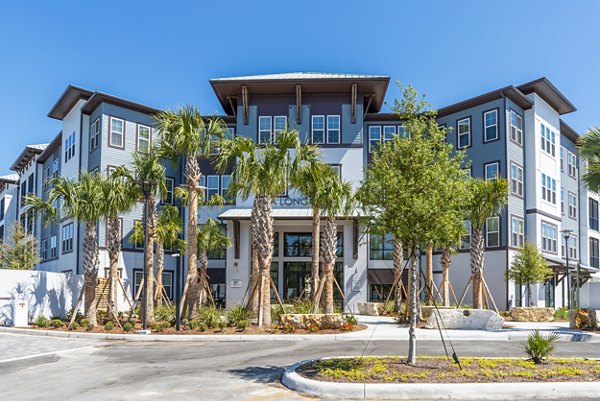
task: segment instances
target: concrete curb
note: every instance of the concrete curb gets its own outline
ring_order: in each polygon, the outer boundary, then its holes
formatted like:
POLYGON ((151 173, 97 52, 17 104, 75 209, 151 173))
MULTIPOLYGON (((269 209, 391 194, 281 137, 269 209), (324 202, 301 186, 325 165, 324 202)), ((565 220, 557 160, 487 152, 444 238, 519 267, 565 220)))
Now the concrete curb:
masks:
POLYGON ((597 400, 600 392, 600 382, 577 382, 515 383, 463 383, 449 384, 427 383, 387 384, 357 383, 345 383, 323 382, 309 379, 296 373, 296 369, 304 364, 314 361, 314 359, 299 362, 287 368, 281 379, 281 383, 290 389, 305 394, 326 398, 361 399, 412 400, 510 400, 520 401, 529 399, 542 400, 597 400))

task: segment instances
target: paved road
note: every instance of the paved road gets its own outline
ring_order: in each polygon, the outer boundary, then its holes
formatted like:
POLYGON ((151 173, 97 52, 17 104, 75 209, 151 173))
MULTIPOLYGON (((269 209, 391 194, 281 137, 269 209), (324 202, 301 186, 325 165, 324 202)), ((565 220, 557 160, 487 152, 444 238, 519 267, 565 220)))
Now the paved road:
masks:
MULTIPOLYGON (((408 344, 404 341, 378 341, 367 344, 362 341, 326 342, 189 343, 142 343, 53 338, 0 333, 0 400, 210 400, 241 400, 245 401, 304 400, 308 399, 286 389, 279 384, 279 377, 286 366, 299 360, 322 356, 337 356, 362 354, 373 355, 405 354, 408 344)), ((522 356, 522 345, 518 342, 455 342, 458 355, 485 356, 522 356)), ((596 344, 574 343, 559 343, 556 355, 565 356, 577 355, 591 357, 600 357, 600 347, 596 344)), ((443 355, 443 349, 439 341, 418 342, 419 353, 430 355, 443 355)))

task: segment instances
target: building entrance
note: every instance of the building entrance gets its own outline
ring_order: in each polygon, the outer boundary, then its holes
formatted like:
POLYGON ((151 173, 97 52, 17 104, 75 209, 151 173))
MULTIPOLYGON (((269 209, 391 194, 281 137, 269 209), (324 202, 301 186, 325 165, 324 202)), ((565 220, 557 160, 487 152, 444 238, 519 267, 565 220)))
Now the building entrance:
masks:
POLYGON ((283 291, 283 298, 287 301, 302 297, 306 297, 310 294, 312 294, 312 289, 310 288, 311 266, 311 262, 284 262, 283 271, 284 282, 283 291))

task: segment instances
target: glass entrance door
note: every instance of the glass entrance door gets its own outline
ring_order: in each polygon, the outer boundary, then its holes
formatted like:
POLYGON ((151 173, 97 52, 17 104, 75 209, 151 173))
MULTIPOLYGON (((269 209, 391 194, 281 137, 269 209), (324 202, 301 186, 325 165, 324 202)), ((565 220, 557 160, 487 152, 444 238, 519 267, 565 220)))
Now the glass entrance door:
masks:
POLYGON ((311 262, 284 262, 284 268, 283 272, 284 280, 283 297, 286 301, 290 301, 300 297, 304 297, 306 288, 309 284, 311 272, 311 262))

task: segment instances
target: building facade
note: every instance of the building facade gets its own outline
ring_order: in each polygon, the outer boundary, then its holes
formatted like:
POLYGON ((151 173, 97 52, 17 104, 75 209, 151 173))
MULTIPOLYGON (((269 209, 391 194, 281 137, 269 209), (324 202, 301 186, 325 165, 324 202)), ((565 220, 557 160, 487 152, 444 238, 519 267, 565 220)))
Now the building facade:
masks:
MULTIPOLYGON (((566 254, 573 274, 578 264, 581 282, 591 280, 599 269, 598 194, 587 191, 580 181, 581 168, 576 145, 578 135, 560 117, 576 109, 546 78, 517 86, 509 86, 439 109, 438 122, 448 128, 448 142, 467 153, 465 168, 471 176, 491 179, 504 176, 510 183, 509 203, 499 216, 488 219, 485 228, 485 278, 496 305, 503 310, 523 303, 523 289, 505 280, 505 273, 525 238, 537 244, 556 273, 548 282, 534 286, 533 304, 557 307, 566 305, 566 254), (568 245, 564 241, 563 230, 571 230, 568 245)), ((407 133, 397 115, 381 112, 390 77, 363 75, 296 73, 213 79, 210 83, 224 111, 228 137, 245 136, 260 144, 270 142, 286 127, 297 130, 303 142, 320 145, 324 161, 358 189, 374 151, 387 140, 407 133)), ((153 116, 159 110, 106 94, 69 86, 48 114, 61 122, 61 130, 48 145, 28 145, 10 168, 18 174, 0 177, 0 227, 4 230, 17 220, 38 238, 41 270, 81 274, 83 225, 76 221, 66 220, 44 226, 20 201, 24 193, 35 193, 45 199, 51 184, 49 178, 58 175, 76 179, 80 171, 97 171, 108 174, 119 165, 131 165, 133 151, 148 149, 157 139, 153 116)), ((389 236, 368 234, 355 218, 338 221, 338 253, 334 273, 340 289, 335 293, 339 305, 355 311, 357 302, 385 299, 392 284, 392 246, 389 236)), ((305 197, 291 188, 274 202, 275 234, 271 275, 282 298, 288 300, 310 293, 312 212, 305 197)), ((224 207, 200 207, 199 224, 212 217, 219 220, 233 243, 229 249, 209 254, 209 275, 215 299, 228 306, 242 303, 247 293, 251 260, 249 227, 252 199, 229 199, 224 207)), ((123 249, 119 261, 120 274, 130 298, 140 284, 144 252, 129 240, 135 222, 142 219, 140 205, 122 216, 123 249)), ((470 275, 469 258, 470 222, 465 221, 465 236, 450 268, 450 279, 457 298, 462 294, 470 275)), ((205 198, 225 193, 231 176, 217 173, 209 160, 201 160, 205 198)), ((167 251, 163 281, 169 296, 174 298, 186 259, 167 251)), ((186 210, 173 198, 173 189, 183 182, 181 163, 166 162, 168 195, 158 203, 179 205, 184 222, 186 210)), ((105 224, 99 223, 100 275, 107 275, 108 257, 105 247, 105 224)), ((435 280, 440 281, 439 255, 434 255, 435 280)))

